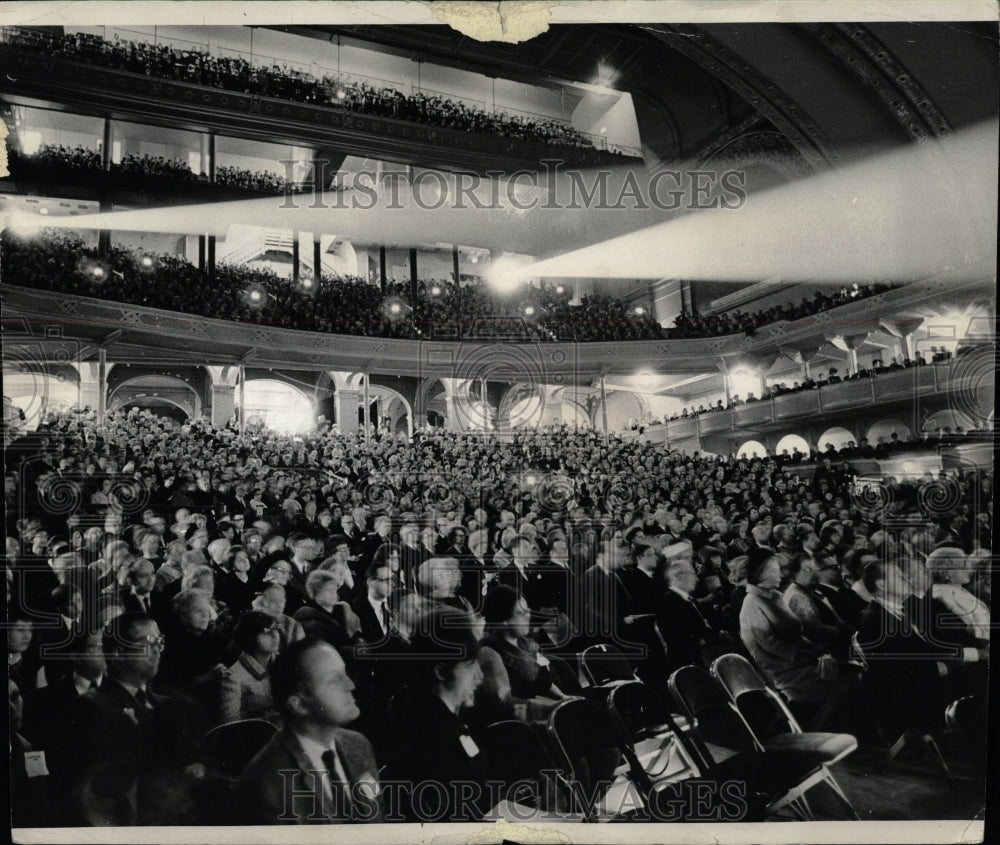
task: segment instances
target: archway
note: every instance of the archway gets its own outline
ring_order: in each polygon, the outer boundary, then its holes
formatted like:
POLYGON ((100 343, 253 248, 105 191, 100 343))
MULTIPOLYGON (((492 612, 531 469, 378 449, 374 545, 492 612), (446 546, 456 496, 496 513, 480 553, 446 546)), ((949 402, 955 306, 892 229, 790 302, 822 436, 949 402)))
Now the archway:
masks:
POLYGON ((792 455, 797 447, 799 452, 807 456, 811 453, 811 449, 807 441, 799 435, 793 433, 785 436, 780 439, 776 445, 775 450, 775 455, 782 455, 786 449, 788 454, 792 455))
POLYGON ((905 441, 910 439, 912 435, 908 426, 904 423, 897 419, 891 418, 879 420, 870 426, 865 436, 869 443, 874 446, 883 441, 888 442, 891 438, 892 433, 898 434, 900 440, 905 441))
POLYGON ((741 445, 737 452, 737 457, 742 458, 762 458, 767 456, 767 451, 765 446, 757 440, 748 440, 741 445))
POLYGON ((413 410, 409 402, 399 391, 381 384, 369 384, 369 394, 376 407, 373 411, 372 419, 378 421, 379 428, 393 434, 402 433, 412 436, 413 430, 413 410))
POLYGON ((169 419, 181 425, 191 418, 186 409, 172 400, 160 397, 141 397, 128 402, 122 402, 117 406, 129 408, 136 407, 149 410, 162 419, 169 419))
POLYGON ((837 426, 828 429, 822 434, 817 443, 819 453, 821 454, 827 450, 828 446, 832 444, 834 449, 840 450, 845 447, 852 441, 856 441, 855 435, 843 427, 837 426))
MULTIPOLYGON (((132 406, 165 408, 170 407, 180 410, 188 418, 198 418, 201 413, 201 401, 196 391, 186 382, 172 376, 152 374, 133 377, 124 381, 113 390, 108 398, 108 406, 109 410, 132 406)), ((165 415, 174 417, 173 411, 165 415)))
POLYGON ((12 412, 17 415, 17 430, 24 432, 34 431, 46 415, 53 412, 60 413, 79 407, 80 394, 78 384, 60 375, 54 376, 46 373, 9 371, 4 371, 3 376, 3 396, 10 399, 12 412), (25 420, 19 420, 22 412, 25 420))
POLYGON ((939 428, 943 431, 949 429, 954 434, 960 427, 964 432, 977 427, 976 422, 966 414, 960 411, 946 409, 930 415, 923 423, 921 427, 921 432, 932 433, 936 432, 939 428))
MULTIPOLYGON (((286 433, 298 433, 309 429, 314 425, 316 411, 313 403, 303 391, 286 382, 273 379, 252 379, 247 381, 245 389, 247 417, 247 423, 261 423, 274 430, 286 433)), ((239 393, 237 392, 236 405, 239 406, 239 393)))

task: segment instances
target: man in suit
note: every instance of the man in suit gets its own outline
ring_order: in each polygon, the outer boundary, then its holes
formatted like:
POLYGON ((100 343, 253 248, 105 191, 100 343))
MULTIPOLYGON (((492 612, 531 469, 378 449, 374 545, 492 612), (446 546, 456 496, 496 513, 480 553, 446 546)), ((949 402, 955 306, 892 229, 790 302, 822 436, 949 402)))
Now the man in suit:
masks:
POLYGON ((803 635, 812 642, 826 644, 834 656, 841 660, 848 659, 850 637, 855 630, 832 610, 820 602, 814 592, 817 581, 817 566, 812 557, 805 553, 798 553, 790 559, 787 568, 787 574, 793 579, 784 592, 784 599, 790 610, 800 620, 803 635))
POLYGON ((391 613, 387 603, 395 580, 390 566, 384 561, 376 560, 367 567, 366 574, 366 594, 352 602, 352 607, 361 622, 361 634, 368 644, 378 643, 390 636, 393 628, 391 613))
POLYGON ((698 583, 698 578, 690 558, 682 556, 673 558, 667 569, 668 588, 659 600, 657 607, 657 625, 666 645, 666 663, 663 677, 667 677, 678 668, 689 665, 704 666, 703 647, 720 643, 722 620, 716 617, 709 605, 701 606, 694 599, 692 595, 698 583))
POLYGON ((364 735, 344 728, 361 714, 353 694, 354 685, 339 654, 331 645, 319 640, 308 638, 295 642, 279 655, 270 670, 274 701, 283 713, 284 727, 252 760, 237 784, 232 807, 233 823, 249 825, 272 824, 319 824, 381 822, 383 816, 378 794, 377 767, 372 746, 364 735))
POLYGON ((167 609, 162 604, 162 592, 154 592, 155 574, 152 563, 144 558, 138 558, 130 565, 127 577, 126 587, 120 594, 123 606, 126 612, 144 613, 162 622, 167 609))
POLYGON ((67 805, 82 824, 148 824, 195 823, 199 820, 184 813, 195 806, 190 792, 206 772, 200 758, 200 739, 207 727, 192 718, 192 712, 183 702, 153 692, 152 686, 158 672, 164 640, 155 621, 140 613, 125 613, 113 619, 103 631, 102 646, 107 672, 99 687, 81 695, 70 721, 67 779, 73 790, 67 805))
POLYGON ((815 588, 815 594, 821 606, 825 606, 855 629, 859 626, 861 616, 868 603, 857 593, 844 585, 842 567, 835 556, 828 556, 819 558, 817 566, 817 582, 815 588))

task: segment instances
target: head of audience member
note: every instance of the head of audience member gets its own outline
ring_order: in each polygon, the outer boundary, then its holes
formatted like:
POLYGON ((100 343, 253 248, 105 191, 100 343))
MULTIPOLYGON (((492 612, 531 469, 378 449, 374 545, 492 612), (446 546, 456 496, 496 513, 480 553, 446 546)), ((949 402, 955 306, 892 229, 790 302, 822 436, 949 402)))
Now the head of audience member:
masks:
POLYGON ((165 642, 155 621, 144 614, 130 612, 121 614, 110 621, 104 629, 102 639, 103 652, 108 676, 121 683, 143 689, 154 680, 158 672, 161 655, 165 647, 165 642))
POLYGON ((958 587, 965 587, 971 581, 971 573, 967 563, 967 555, 958 546, 941 546, 930 553, 924 562, 934 584, 948 584, 958 587))
POLYGON ((445 608, 433 608, 420 618, 416 630, 410 637, 415 668, 420 682, 438 697, 456 715, 462 707, 474 705, 476 691, 482 682, 483 675, 478 662, 478 639, 476 633, 479 627, 472 615, 445 608))
POLYGON ((761 548, 752 549, 747 558, 747 584, 767 590, 776 590, 781 586, 782 576, 779 558, 771 549, 761 548))
POLYGON ((684 557, 675 557, 669 561, 666 571, 666 577, 669 585, 687 596, 691 596, 698 584, 698 576, 691 560, 684 557))
POLYGON ((461 573, 458 563, 454 558, 442 557, 434 557, 423 562, 418 569, 417 576, 418 583, 429 597, 433 599, 445 599, 454 597, 461 582, 461 573))
POLYGON ((654 574, 657 568, 657 555, 652 546, 642 542, 632 544, 631 551, 632 561, 638 569, 650 575, 654 574))
POLYGON ((228 568, 230 551, 231 545, 229 540, 224 538, 218 538, 208 543, 207 548, 207 552, 212 563, 219 567, 228 568))
POLYGON ((184 588, 172 599, 172 609, 173 617, 180 626, 189 633, 197 635, 203 634, 211 627, 215 617, 211 593, 202 589, 194 588, 184 588))
POLYGON ((204 552, 209 544, 210 536, 208 530, 201 527, 192 519, 185 531, 185 539, 190 550, 204 552))
POLYGON ((811 590, 818 582, 818 566, 810 555, 803 553, 799 553, 791 556, 788 560, 786 567, 786 575, 796 584, 806 590, 811 590))
POLYGON ((528 637, 530 632, 530 611, 524 598, 514 589, 506 585, 499 585, 488 591, 483 604, 482 613, 485 620, 487 633, 497 635, 511 642, 528 637))
POLYGON ((136 559, 131 565, 128 574, 128 585, 135 594, 142 596, 147 596, 152 593, 155 582, 155 571, 152 562, 144 557, 136 559))
POLYGON ((270 567, 265 574, 263 578, 264 583, 270 584, 272 583, 283 587, 288 584, 292 571, 291 564, 286 560, 276 560, 270 567))
POLYGON ((900 607, 905 598, 911 594, 912 588, 900 568, 894 564, 876 560, 872 560, 864 566, 861 575, 861 581, 870 595, 891 607, 900 607))
POLYGON ((280 646, 280 633, 278 625, 274 617, 266 612, 255 610, 251 610, 242 614, 236 624, 232 640, 238 651, 249 655, 265 666, 278 651, 280 646))
POLYGON ((340 601, 339 592, 344 583, 343 572, 339 569, 327 569, 319 568, 310 573, 306 580, 306 594, 312 602, 327 612, 331 612, 336 604, 340 601))
POLYGON ((285 589, 282 585, 275 583, 267 583, 252 603, 253 609, 268 613, 272 618, 280 620, 284 615, 286 603, 286 594, 285 589))
POLYGON ((375 559, 366 569, 366 583, 368 599, 375 602, 385 602, 391 594, 395 576, 391 568, 386 562, 375 559))
POLYGON ((106 664, 103 646, 103 634, 101 630, 95 631, 86 631, 77 635, 72 641, 70 649, 73 656, 73 671, 82 678, 92 682, 101 678, 106 672, 106 664))
POLYGON ((210 566, 200 565, 183 574, 181 581, 181 590, 196 589, 206 591, 210 596, 214 595, 215 585, 215 573, 210 566))
POLYGON ((6 634, 8 653, 10 658, 25 654, 31 645, 34 631, 34 625, 32 619, 28 613, 17 608, 13 607, 9 609, 6 634))
POLYGON ((306 638, 290 644, 274 659, 270 671, 270 681, 273 700, 281 712, 285 723, 292 731, 309 737, 324 744, 332 744, 338 729, 349 724, 358 718, 360 710, 353 694, 355 685, 349 676, 342 657, 331 645, 317 638, 306 638))

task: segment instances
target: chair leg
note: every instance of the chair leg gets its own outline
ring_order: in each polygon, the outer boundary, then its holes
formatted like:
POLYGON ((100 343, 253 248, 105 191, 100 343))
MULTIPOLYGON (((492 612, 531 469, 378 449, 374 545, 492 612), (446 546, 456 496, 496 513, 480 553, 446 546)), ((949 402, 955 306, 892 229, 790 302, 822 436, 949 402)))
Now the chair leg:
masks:
POLYGON ((889 751, 888 758, 892 762, 910 743, 914 738, 915 731, 911 728, 907 728, 899 738, 893 745, 889 751))
POLYGON ((933 761, 946 777, 951 786, 955 785, 953 777, 949 767, 943 756, 937 743, 933 736, 930 733, 922 735, 921 739, 924 745, 929 751, 933 761))
POLYGON ((861 821, 861 818, 858 814, 852 803, 843 791, 831 772, 828 769, 825 782, 828 786, 837 796, 846 807, 856 821, 861 821))
POLYGON ((807 799, 805 793, 798 799, 804 810, 807 821, 815 821, 815 816, 807 799))

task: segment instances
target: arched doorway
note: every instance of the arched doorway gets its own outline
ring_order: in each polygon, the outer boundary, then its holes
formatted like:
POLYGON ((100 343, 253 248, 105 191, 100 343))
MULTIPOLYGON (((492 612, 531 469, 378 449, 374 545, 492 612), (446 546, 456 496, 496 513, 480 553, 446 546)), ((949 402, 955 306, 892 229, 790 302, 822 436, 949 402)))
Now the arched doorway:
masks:
MULTIPOLYGON (((286 382, 273 379, 249 379, 245 388, 247 421, 249 425, 259 424, 284 433, 298 433, 310 429, 315 423, 316 410, 312 401, 304 392, 286 382)), ((239 392, 237 392, 236 405, 239 406, 239 392)))
POLYGON ((780 439, 776 445, 775 450, 775 455, 783 455, 787 449, 788 455, 793 455, 796 447, 800 453, 808 456, 811 451, 808 442, 801 436, 795 433, 786 435, 780 439))
POLYGON ((171 376, 153 374, 134 377, 123 382, 114 389, 108 399, 108 408, 113 411, 123 407, 140 407, 154 409, 159 414, 182 422, 189 418, 198 418, 201 414, 201 399, 189 383, 171 376))
POLYGON ((822 455, 827 449, 830 444, 834 449, 839 450, 845 447, 852 441, 857 441, 854 435, 844 427, 836 426, 828 429, 822 434, 817 443, 819 453, 822 455))
POLYGON ((762 458, 767 456, 767 451, 765 446, 757 440, 748 440, 741 445, 737 451, 737 457, 742 458, 762 458))

